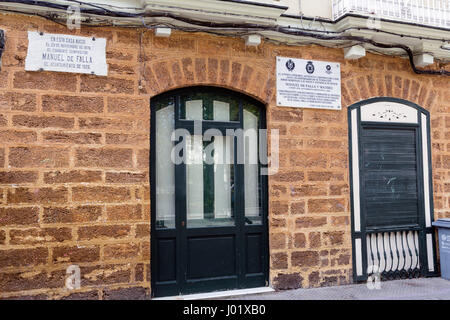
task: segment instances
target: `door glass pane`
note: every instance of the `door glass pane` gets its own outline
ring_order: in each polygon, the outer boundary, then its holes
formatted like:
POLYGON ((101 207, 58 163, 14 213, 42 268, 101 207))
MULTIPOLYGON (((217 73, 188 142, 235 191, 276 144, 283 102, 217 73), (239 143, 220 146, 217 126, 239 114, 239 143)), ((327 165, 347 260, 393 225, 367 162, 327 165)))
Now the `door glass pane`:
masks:
POLYGON ((187 206, 187 227, 192 228, 222 226, 234 226, 234 155, 233 151, 234 145, 232 137, 215 136, 209 141, 203 141, 203 136, 192 136, 191 139, 187 139, 186 148, 187 155, 186 174, 187 192, 186 190, 187 206))
POLYGON ((215 218, 219 218, 228 219, 232 217, 233 199, 234 174, 233 155, 233 142, 232 137, 216 137, 213 142, 215 147, 214 154, 214 208, 215 218))
POLYGON ((172 148, 171 135, 174 129, 174 104, 172 99, 168 99, 157 104, 156 119, 156 228, 175 228, 175 187, 174 164, 171 160, 171 152, 172 148))
POLYGON ((217 121, 226 121, 226 122, 230 121, 230 104, 228 103, 214 100, 213 102, 214 116, 214 120, 217 121))
POLYGON ((186 101, 185 105, 186 107, 186 113, 185 111, 186 116, 185 119, 188 120, 202 120, 203 118, 203 110, 202 105, 203 107, 203 101, 201 100, 194 100, 190 101, 186 101))
POLYGON ((235 121, 239 121, 239 101, 233 98, 210 93, 198 93, 196 94, 187 95, 181 97, 180 119, 185 120, 196 120, 219 121, 226 122, 235 121))
POLYGON ((187 203, 187 213, 188 225, 190 220, 196 220, 203 219, 204 213, 204 202, 203 195, 204 197, 203 176, 203 153, 202 136, 195 135, 186 140, 186 149, 187 155, 186 162, 186 177, 187 189, 186 193, 187 203))
POLYGON ((258 130, 259 112, 257 108, 247 105, 243 112, 244 118, 244 137, 245 141, 244 146, 245 157, 244 174, 245 198, 245 220, 246 224, 261 224, 262 220, 261 215, 262 211, 261 204, 261 184, 259 171, 258 152, 258 130))

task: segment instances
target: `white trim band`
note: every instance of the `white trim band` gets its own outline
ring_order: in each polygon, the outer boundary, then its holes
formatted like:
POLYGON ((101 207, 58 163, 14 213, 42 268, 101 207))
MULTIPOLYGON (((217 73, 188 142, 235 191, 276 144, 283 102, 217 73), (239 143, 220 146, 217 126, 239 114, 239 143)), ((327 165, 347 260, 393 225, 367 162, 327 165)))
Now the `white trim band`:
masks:
POLYGON ((430 184, 429 177, 429 170, 428 141, 427 120, 427 116, 422 113, 421 116, 422 141, 422 145, 423 167, 424 199, 425 217, 426 227, 431 227, 431 216, 430 197, 429 182, 430 184))
POLYGON ((434 262, 433 243, 432 236, 431 234, 427 234, 426 236, 427 244, 427 252, 428 270, 431 272, 435 271, 434 270, 434 262))
POLYGON ((360 188, 359 167, 358 132, 357 109, 353 109, 351 112, 351 117, 352 139, 352 174, 353 192, 354 226, 355 232, 361 232, 360 211, 360 188))
POLYGON ((152 300, 198 300, 207 299, 222 298, 242 295, 253 294, 267 293, 276 291, 270 287, 259 287, 257 288, 231 290, 214 292, 206 293, 195 294, 185 295, 173 296, 157 298, 153 298, 152 300))

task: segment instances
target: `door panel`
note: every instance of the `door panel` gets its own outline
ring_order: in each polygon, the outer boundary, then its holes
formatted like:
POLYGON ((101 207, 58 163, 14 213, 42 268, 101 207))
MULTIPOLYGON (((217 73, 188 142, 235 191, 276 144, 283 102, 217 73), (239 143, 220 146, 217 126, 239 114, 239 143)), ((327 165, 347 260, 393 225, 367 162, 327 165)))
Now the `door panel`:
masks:
POLYGON ((263 246, 263 240, 261 234, 246 234, 246 273, 249 274, 261 273, 263 270, 262 252, 263 246))
POLYGON ((158 263, 158 275, 157 282, 172 281, 176 281, 176 267, 177 263, 176 256, 176 238, 173 239, 161 239, 157 240, 158 243, 157 248, 158 252, 165 253, 159 255, 157 263, 158 263))
POLYGON ((187 279, 189 280, 193 279, 210 278, 226 276, 231 276, 236 274, 236 257, 235 253, 236 249, 236 240, 234 235, 227 235, 229 236, 189 238, 188 243, 189 258, 187 270, 187 279))

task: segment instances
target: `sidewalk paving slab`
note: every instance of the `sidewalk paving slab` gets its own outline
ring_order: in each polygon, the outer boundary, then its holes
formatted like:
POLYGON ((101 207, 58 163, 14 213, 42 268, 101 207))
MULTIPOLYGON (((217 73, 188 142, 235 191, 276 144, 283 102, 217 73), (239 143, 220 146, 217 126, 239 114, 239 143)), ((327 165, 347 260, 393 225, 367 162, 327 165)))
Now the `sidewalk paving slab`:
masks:
POLYGON ((304 289, 299 289, 279 291, 268 293, 238 296, 226 298, 223 300, 450 300, 450 281, 442 278, 419 278, 417 279, 407 279, 403 280, 381 281, 381 289, 369 289, 366 284, 356 284, 341 286, 304 289))

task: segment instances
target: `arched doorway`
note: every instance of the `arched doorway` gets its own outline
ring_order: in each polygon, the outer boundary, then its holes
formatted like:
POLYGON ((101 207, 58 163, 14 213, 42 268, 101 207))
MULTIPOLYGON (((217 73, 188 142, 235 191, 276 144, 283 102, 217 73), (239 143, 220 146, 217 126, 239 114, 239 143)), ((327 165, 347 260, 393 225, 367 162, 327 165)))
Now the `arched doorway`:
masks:
POLYGON ((391 279, 416 276, 430 276, 436 274, 436 253, 433 228, 431 224, 433 220, 433 207, 430 138, 430 127, 429 112, 415 104, 401 99, 383 97, 366 100, 349 107, 348 111, 349 123, 349 132, 352 223, 353 271, 355 281, 365 281, 370 274, 380 274, 383 279, 391 279))
POLYGON ((268 280, 267 177, 260 174, 261 166, 257 160, 259 151, 258 130, 265 128, 265 110, 262 104, 246 96, 226 89, 211 87, 189 87, 165 93, 151 99, 151 246, 152 292, 155 297, 232 289, 267 286, 268 280))

